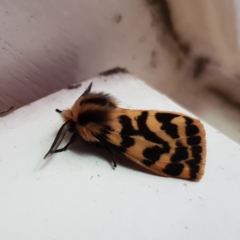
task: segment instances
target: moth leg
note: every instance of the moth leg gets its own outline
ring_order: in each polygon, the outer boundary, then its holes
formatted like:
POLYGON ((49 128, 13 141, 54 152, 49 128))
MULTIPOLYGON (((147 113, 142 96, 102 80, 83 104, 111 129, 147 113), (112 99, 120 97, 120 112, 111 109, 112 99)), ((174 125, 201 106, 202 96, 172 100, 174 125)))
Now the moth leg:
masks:
POLYGON ((114 170, 117 166, 116 159, 114 154, 112 150, 106 146, 104 146, 108 152, 112 155, 112 164, 113 162, 112 166, 114 170))
POLYGON ((54 110, 59 113, 62 113, 62 111, 58 109, 54 110))
POLYGON ((75 141, 77 134, 77 132, 74 132, 70 139, 70 140, 63 148, 57 149, 52 153, 55 153, 62 152, 67 150, 70 145, 75 141))

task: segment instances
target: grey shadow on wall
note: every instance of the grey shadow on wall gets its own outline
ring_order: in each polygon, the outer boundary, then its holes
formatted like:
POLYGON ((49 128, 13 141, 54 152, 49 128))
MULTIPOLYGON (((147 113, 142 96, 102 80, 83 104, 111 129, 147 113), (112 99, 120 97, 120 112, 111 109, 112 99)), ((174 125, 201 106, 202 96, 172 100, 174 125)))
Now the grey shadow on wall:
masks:
POLYGON ((44 97, 69 85, 69 83, 75 82, 78 66, 78 50, 76 46, 72 46, 69 42, 67 43, 59 40, 55 40, 46 45, 42 48, 30 53, 28 52, 24 54, 19 52, 18 53, 12 64, 10 64, 1 68, 1 77, 4 84, 0 89, 0 112, 10 108, 11 106, 15 109, 30 103, 44 97))

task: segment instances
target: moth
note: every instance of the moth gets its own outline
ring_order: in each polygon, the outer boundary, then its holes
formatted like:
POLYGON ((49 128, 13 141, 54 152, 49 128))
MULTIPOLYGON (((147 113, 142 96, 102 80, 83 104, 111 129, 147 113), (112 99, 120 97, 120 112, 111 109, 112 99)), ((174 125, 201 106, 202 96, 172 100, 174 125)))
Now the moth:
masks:
MULTIPOLYGON (((55 139, 50 149, 47 153, 44 158, 51 154, 64 151, 72 144, 78 135, 87 142, 100 144, 111 152, 115 151, 123 154, 128 158, 143 167, 158 175, 196 181, 200 180, 204 172, 206 156, 206 148, 205 131, 201 122, 196 119, 180 113, 154 110, 135 110, 120 108, 116 99, 112 96, 103 92, 91 92, 92 82, 79 98, 78 98, 71 108, 62 111, 55 109, 63 116, 64 123, 59 130, 55 139), (70 139, 66 146, 58 149, 59 146, 67 132, 72 134, 70 139)), ((116 167, 116 162, 113 158, 114 167, 116 167)))

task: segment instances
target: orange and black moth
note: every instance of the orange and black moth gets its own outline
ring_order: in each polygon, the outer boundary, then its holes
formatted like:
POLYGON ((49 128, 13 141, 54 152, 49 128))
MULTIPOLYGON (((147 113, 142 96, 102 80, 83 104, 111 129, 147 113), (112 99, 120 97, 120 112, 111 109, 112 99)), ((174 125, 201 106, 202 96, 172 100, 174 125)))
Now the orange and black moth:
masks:
MULTIPOLYGON (((202 123, 198 120, 180 113, 154 110, 135 110, 119 108, 118 103, 114 97, 108 94, 101 92, 99 93, 91 92, 92 82, 81 96, 77 100, 71 108, 63 111, 57 110, 62 116, 65 122, 59 130, 55 139, 50 149, 45 157, 51 154, 64 151, 72 144, 78 135, 87 142, 100 144, 111 152, 119 152, 123 154, 128 158, 143 167, 161 176, 179 178, 196 181, 200 180, 204 172, 206 153, 206 148, 205 131, 202 123), (70 140, 64 148, 57 149, 67 132, 73 133, 70 140)), ((115 168, 116 164, 114 159, 113 163, 115 168)))

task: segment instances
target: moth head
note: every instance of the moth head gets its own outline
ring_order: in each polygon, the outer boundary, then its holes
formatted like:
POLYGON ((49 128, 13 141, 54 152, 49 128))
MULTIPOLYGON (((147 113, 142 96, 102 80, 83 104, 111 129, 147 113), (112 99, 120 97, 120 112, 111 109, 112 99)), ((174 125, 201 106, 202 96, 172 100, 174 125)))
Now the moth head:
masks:
MULTIPOLYGON (((73 120, 69 120, 65 122, 60 128, 50 148, 46 155, 45 154, 44 159, 48 156, 54 153, 59 152, 58 148, 61 143, 67 132, 71 132, 73 137, 74 136, 76 135, 76 125, 73 120)), ((71 136, 71 141, 73 140, 71 136)))
POLYGON ((75 114, 79 111, 75 111, 78 110, 79 106, 79 102, 81 101, 82 97, 86 96, 86 95, 90 94, 91 89, 92 85, 92 83, 90 83, 86 90, 82 93, 82 95, 78 98, 74 104, 71 109, 67 109, 62 111, 58 110, 55 110, 60 113, 61 113, 61 115, 66 123, 67 121, 72 120, 75 122, 76 122, 77 115, 75 114))
POLYGON ((65 122, 70 121, 68 120, 73 120, 74 118, 74 117, 73 113, 71 109, 67 109, 62 111, 61 110, 61 115, 65 122))
POLYGON ((92 86, 92 81, 87 88, 77 100, 76 102, 77 102, 83 97, 89 94, 90 94, 92 86))
MULTIPOLYGON (((76 123, 73 110, 72 111, 73 107, 72 109, 67 109, 62 111, 57 109, 55 110, 61 114, 64 120, 64 123, 60 128, 49 150, 45 156, 44 158, 54 153, 66 150, 68 145, 72 143, 74 141, 77 131, 76 127, 76 123), (72 136, 69 143, 63 148, 62 149, 58 149, 58 148, 66 134, 69 132, 73 135, 72 136)), ((84 96, 88 95, 90 93, 92 85, 92 83, 90 83, 90 85, 88 87, 79 98, 75 103, 74 105, 76 105, 80 99, 84 96)))

